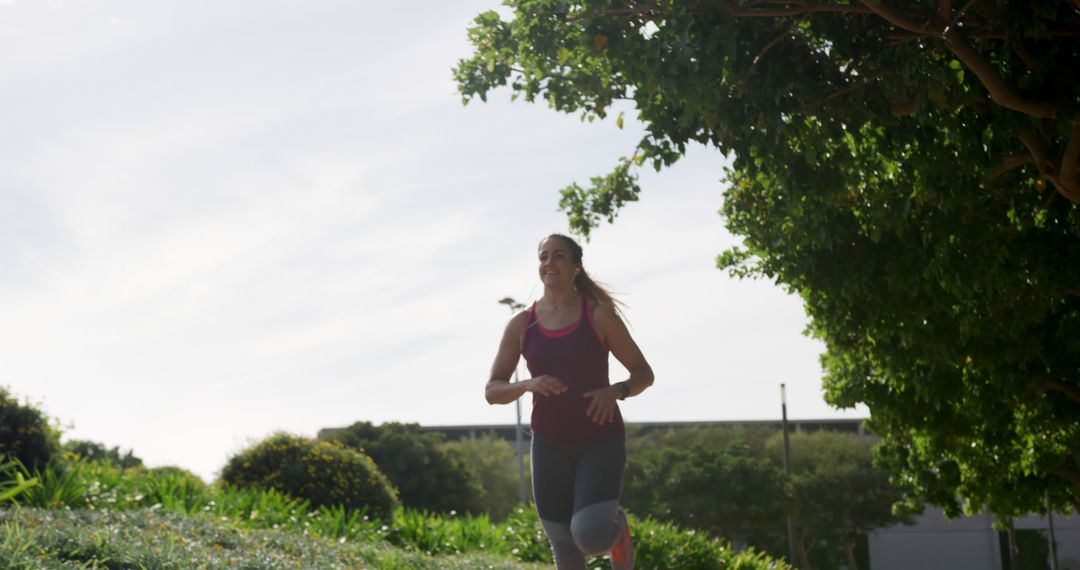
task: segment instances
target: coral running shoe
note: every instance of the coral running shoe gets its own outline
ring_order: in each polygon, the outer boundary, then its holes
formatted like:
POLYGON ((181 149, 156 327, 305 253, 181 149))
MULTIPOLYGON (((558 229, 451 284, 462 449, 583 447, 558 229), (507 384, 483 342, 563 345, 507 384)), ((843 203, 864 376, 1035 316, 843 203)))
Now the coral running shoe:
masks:
POLYGON ((621 508, 618 515, 622 523, 622 535, 612 548, 611 555, 611 566, 613 570, 632 570, 634 565, 634 553, 627 516, 621 508))

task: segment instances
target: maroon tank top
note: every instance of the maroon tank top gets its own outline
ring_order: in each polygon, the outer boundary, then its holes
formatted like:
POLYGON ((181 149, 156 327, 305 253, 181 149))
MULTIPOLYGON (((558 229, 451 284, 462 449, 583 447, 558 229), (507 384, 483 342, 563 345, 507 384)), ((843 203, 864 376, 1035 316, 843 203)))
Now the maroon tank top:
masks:
POLYGON ((602 344, 593 326, 587 299, 582 295, 581 313, 577 322, 569 327, 556 331, 545 330, 538 323, 535 302, 528 312, 528 322, 522 351, 532 377, 549 374, 567 384, 568 390, 562 394, 545 396, 533 393, 533 407, 531 425, 532 431, 546 441, 557 445, 583 447, 602 441, 624 437, 625 430, 620 411, 616 406, 614 421, 599 426, 585 413, 591 400, 582 396, 585 392, 609 386, 608 351, 602 344))

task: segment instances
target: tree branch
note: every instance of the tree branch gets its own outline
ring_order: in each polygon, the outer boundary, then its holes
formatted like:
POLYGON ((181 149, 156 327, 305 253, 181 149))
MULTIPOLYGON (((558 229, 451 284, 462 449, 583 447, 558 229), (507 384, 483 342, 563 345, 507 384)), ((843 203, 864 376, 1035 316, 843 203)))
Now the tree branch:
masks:
POLYGON ((1022 60, 1029 70, 1035 68, 1037 64, 1037 57, 1021 42, 1016 42, 1012 48, 1014 53, 1022 60))
POLYGON ((920 25, 910 20, 898 11, 884 5, 878 0, 859 0, 863 5, 872 12, 894 25, 906 31, 918 34, 927 34, 940 35, 941 30, 933 30, 920 25))
POLYGON ((1075 402, 1080 403, 1080 387, 1053 380, 1043 380, 1040 384, 1042 387, 1063 393, 1075 402))
POLYGON ((1060 167, 1060 183, 1076 192, 1078 184, 1077 175, 1078 162, 1080 164, 1080 118, 1074 119, 1070 136, 1063 154, 1060 167))
POLYGON ((1015 155, 1003 158, 1002 163, 992 168, 988 176, 989 181, 995 180, 1007 172, 1024 165, 1036 163, 1034 157, 1030 155, 1015 155))
POLYGON ((748 74, 753 72, 763 57, 777 44, 788 35, 803 18, 799 18, 794 21, 782 31, 769 41, 753 60, 748 74))
POLYGON ((624 8, 616 8, 596 11, 567 18, 570 22, 589 18, 593 18, 616 15, 646 15, 651 16, 658 13, 666 14, 670 14, 671 10, 666 8, 662 8, 654 4, 641 6, 624 8))
POLYGON ((1050 148, 1040 135, 1030 128, 1024 128, 1019 131, 1018 136, 1035 160, 1035 163, 1040 173, 1049 178, 1054 178, 1057 174, 1057 169, 1051 156, 1050 148))
POLYGON ((1080 297, 1080 290, 1074 289, 1066 289, 1066 295, 1071 296, 1080 297))
MULTIPOLYGON (((1004 40, 1015 36, 1011 36, 1005 30, 986 28, 980 29, 965 29, 964 37, 971 39, 985 39, 1004 40)), ((1061 38, 1080 37, 1080 29, 1074 28, 1051 28, 1040 34, 1026 33, 1020 37, 1027 39, 1036 38, 1061 38)), ((886 39, 892 42, 897 42, 928 38, 936 38, 941 37, 940 32, 933 30, 924 30, 920 32, 906 31, 887 35, 886 39)))
POLYGON ((934 34, 944 38, 950 51, 975 75, 989 92, 992 100, 999 105, 1037 118, 1052 118, 1057 115, 1058 105, 1052 102, 1032 101, 1027 100, 1001 77, 991 64, 969 44, 964 36, 953 26, 948 26, 940 22, 933 22, 933 27, 927 27, 916 23, 900 12, 882 4, 879 0, 859 0, 866 6, 883 19, 902 29, 915 34, 934 34))
POLYGON ((895 99, 890 102, 890 111, 893 116, 898 118, 912 115, 918 112, 920 106, 918 100, 912 96, 908 96, 895 99))
POLYGON ((1047 101, 1033 101, 1025 99, 1018 91, 1008 84, 1004 80, 987 60, 973 48, 954 27, 943 33, 948 46, 954 55, 972 71, 988 91, 993 101, 1003 107, 1017 111, 1036 118, 1055 118, 1058 113, 1058 104, 1047 101))
POLYGON ((842 96, 854 91, 865 87, 879 80, 881 76, 874 76, 861 83, 857 83, 849 85, 818 100, 803 107, 800 111, 805 114, 817 108, 834 99, 842 96))
POLYGON ((1071 482, 1074 486, 1077 492, 1080 492, 1080 474, 1077 470, 1064 467, 1052 467, 1047 469, 1047 473, 1048 473, 1065 480, 1071 482))
POLYGON ((866 14, 872 13, 869 9, 854 5, 824 4, 814 4, 812 5, 798 5, 790 7, 768 9, 764 8, 756 9, 732 9, 726 11, 727 15, 734 17, 777 17, 802 16, 817 13, 833 13, 866 14))
POLYGON ((952 22, 951 12, 952 12, 950 0, 939 0, 938 9, 938 19, 943 22, 952 22))
POLYGON ((1044 139, 1030 128, 1021 129, 1018 135, 1030 153, 1035 159, 1035 163, 1041 175, 1053 184, 1058 193, 1075 203, 1080 203, 1080 187, 1076 179, 1076 162, 1080 157, 1080 136, 1076 135, 1080 128, 1075 121, 1073 130, 1063 158, 1063 162, 1070 157, 1073 159, 1071 163, 1073 169, 1071 181, 1065 180, 1058 168, 1049 146, 1044 139))
POLYGON ((1048 467, 1047 472, 1053 476, 1067 480, 1072 484, 1072 492, 1069 501, 1076 510, 1080 512, 1080 474, 1074 469, 1068 469, 1068 467, 1048 467))

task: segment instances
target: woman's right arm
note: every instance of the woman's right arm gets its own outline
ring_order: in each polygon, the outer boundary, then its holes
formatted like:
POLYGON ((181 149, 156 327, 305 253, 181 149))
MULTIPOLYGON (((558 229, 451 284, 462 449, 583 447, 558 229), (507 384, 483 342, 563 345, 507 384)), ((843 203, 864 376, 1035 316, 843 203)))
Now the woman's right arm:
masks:
POLYGON ((513 402, 527 392, 533 392, 544 395, 555 395, 566 391, 566 386, 554 377, 547 375, 511 383, 510 379, 519 361, 522 348, 521 343, 528 320, 527 312, 521 312, 511 319, 506 328, 493 364, 490 379, 485 386, 485 397, 489 404, 507 404, 513 402))

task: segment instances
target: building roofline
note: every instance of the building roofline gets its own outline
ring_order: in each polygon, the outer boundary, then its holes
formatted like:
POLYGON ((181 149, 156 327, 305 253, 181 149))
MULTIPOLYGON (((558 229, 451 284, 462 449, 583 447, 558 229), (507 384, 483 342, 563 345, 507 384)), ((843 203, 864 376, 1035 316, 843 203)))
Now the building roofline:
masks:
MULTIPOLYGON (((734 425, 769 425, 782 423, 782 419, 733 420, 685 421, 626 422, 626 426, 659 427, 727 426, 734 425)), ((421 428, 427 430, 472 430, 495 429, 511 429, 516 426, 512 422, 503 424, 473 424, 451 425, 422 425, 421 428)), ((841 418, 819 419, 789 419, 788 424, 823 424, 856 425, 863 423, 870 418, 841 418)))

